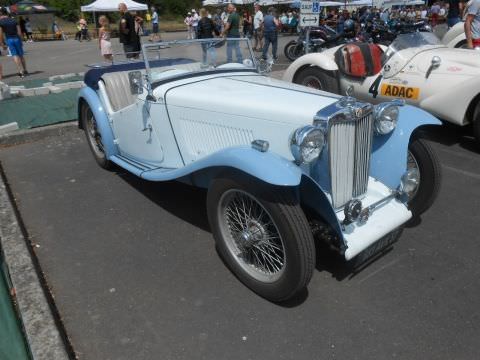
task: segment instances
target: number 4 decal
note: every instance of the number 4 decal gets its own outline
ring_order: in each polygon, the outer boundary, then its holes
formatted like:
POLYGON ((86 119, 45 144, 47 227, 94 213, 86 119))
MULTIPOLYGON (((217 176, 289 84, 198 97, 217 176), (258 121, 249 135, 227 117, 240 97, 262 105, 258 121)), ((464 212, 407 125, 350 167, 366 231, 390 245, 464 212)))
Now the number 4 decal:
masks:
POLYGON ((383 76, 381 75, 379 75, 375 80, 370 87, 368 92, 372 94, 374 99, 375 98, 376 98, 378 94, 378 89, 383 76))

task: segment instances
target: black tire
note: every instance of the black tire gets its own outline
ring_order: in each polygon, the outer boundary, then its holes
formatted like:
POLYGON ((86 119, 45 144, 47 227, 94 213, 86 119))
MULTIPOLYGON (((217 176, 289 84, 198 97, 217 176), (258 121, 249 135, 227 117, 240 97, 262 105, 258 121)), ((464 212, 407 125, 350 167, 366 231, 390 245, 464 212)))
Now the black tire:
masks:
POLYGON ((95 159, 99 166, 107 170, 112 168, 113 164, 106 157, 101 140, 101 136, 97 129, 95 116, 93 114, 89 105, 85 102, 83 102, 81 110, 81 127, 85 132, 85 133, 89 147, 95 159))
POLYGON ((480 150, 480 101, 479 101, 476 106, 473 117, 472 124, 473 135, 476 141, 477 146, 480 150))
POLYGON ((456 48, 468 49, 467 42, 466 40, 463 40, 461 41, 455 45, 455 49, 456 48))
POLYGON ((337 79, 334 72, 325 71, 317 67, 308 67, 301 70, 295 77, 295 83, 321 90, 334 93, 339 95, 339 88, 337 79))
POLYGON ((288 188, 271 186, 250 178, 239 176, 234 179, 227 177, 215 179, 209 189, 207 199, 207 209, 210 226, 215 239, 218 252, 232 272, 248 287, 259 295, 271 301, 278 302, 290 299, 307 286, 312 276, 315 265, 315 249, 313 237, 306 218, 295 196, 293 190, 288 188), (256 260, 249 252, 255 252, 261 255, 256 249, 256 245, 248 245, 252 239, 262 247, 263 238, 274 239, 275 230, 279 235, 275 244, 280 251, 283 264, 280 270, 272 275, 262 271, 252 263, 256 260), (265 210, 257 220, 258 211, 253 211, 241 221, 233 224, 229 220, 237 218, 234 212, 228 213, 232 209, 241 209, 238 205, 237 196, 252 200, 251 204, 265 210), (273 278, 264 281, 269 275, 273 278))
POLYGON ((420 176, 420 182, 419 187, 408 202, 408 206, 414 217, 417 217, 429 209, 437 197, 441 186, 442 178, 441 166, 436 155, 430 145, 424 140, 416 136, 411 139, 409 146, 409 153, 417 164, 420 176))
POLYGON ((293 62, 294 61, 303 55, 304 55, 304 48, 302 44, 298 44, 297 40, 292 40, 285 45, 284 49, 284 53, 288 60, 293 62))

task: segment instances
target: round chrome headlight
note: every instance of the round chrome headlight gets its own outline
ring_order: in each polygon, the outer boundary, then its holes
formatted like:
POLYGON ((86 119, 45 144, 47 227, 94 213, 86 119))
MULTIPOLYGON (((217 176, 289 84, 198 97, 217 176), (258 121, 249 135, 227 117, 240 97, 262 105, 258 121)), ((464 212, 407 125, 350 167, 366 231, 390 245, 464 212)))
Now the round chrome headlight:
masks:
POLYGON ((384 135, 388 134, 393 131, 396 127, 399 115, 399 106, 403 106, 403 102, 393 101, 394 102, 383 103, 376 106, 374 111, 375 117, 375 121, 374 125, 375 133, 379 135, 384 135))
POLYGON ((297 164, 310 163, 319 157, 325 144, 325 136, 322 130, 316 127, 310 125, 297 129, 294 133, 291 140, 291 151, 297 164))

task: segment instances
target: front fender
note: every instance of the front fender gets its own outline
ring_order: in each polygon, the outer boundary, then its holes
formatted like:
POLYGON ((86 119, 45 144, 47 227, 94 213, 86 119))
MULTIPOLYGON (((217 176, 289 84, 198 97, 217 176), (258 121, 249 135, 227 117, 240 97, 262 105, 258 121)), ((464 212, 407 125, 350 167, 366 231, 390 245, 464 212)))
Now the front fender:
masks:
MULTIPOLYGON (((293 62, 287 69, 283 77, 283 80, 289 82, 293 82, 297 73, 299 70, 309 66, 316 66, 324 70, 331 71, 338 70, 338 67, 333 58, 325 53, 313 53, 302 56, 293 62)), ((332 49, 328 49, 328 54, 332 51, 332 49)))
POLYGON ((198 186, 207 187, 211 179, 217 174, 219 169, 224 169, 229 168, 238 170, 262 181, 273 185, 284 186, 296 186, 300 184, 302 173, 300 168, 290 161, 272 152, 261 152, 250 147, 243 146, 241 147, 232 147, 217 152, 178 169, 168 170, 163 169, 148 171, 141 174, 142 178, 153 181, 163 181, 177 179, 194 174, 194 183, 198 186))
POLYGON ((78 105, 79 123, 81 128, 81 107, 83 102, 86 102, 92 111, 93 115, 94 115, 97 127, 97 131, 100 133, 106 157, 109 159, 114 155, 118 155, 118 149, 114 142, 114 137, 107 114, 97 93, 92 89, 88 87, 85 87, 80 90, 78 97, 78 105))
POLYGON ((375 136, 373 142, 373 151, 371 157, 371 164, 370 175, 383 183, 392 189, 396 189, 400 185, 400 180, 406 169, 409 142, 412 134, 417 127, 425 125, 442 125, 439 120, 427 112, 416 107, 406 105, 400 108, 399 120, 396 129, 388 135, 382 136, 375 136))

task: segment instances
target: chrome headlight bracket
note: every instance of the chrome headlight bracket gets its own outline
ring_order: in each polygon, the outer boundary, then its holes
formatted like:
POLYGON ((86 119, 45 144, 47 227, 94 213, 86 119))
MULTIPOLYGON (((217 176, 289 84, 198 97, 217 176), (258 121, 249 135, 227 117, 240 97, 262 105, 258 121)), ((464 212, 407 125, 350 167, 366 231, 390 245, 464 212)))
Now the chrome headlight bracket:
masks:
POLYGON ((323 130, 315 126, 309 125, 298 129, 294 132, 291 138, 290 145, 291 151, 297 165, 311 163, 319 157, 323 150, 325 143, 325 134, 323 130))
POLYGON ((386 135, 392 132, 396 127, 399 115, 399 107, 404 106, 405 102, 397 99, 392 101, 379 104, 374 107, 374 130, 376 135, 386 135))

